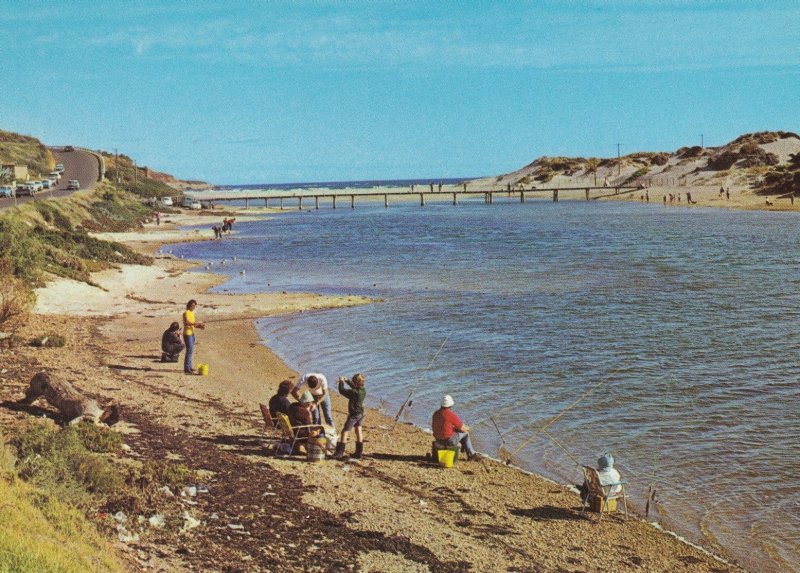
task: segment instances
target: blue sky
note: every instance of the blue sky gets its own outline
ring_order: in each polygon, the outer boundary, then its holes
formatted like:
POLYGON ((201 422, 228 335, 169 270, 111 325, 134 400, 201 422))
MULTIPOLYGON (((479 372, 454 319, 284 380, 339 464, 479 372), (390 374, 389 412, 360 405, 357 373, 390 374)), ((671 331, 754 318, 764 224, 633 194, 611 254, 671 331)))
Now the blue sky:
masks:
POLYGON ((644 150, 673 150, 685 145, 720 145, 748 131, 777 130, 800 131, 800 7, 799 2, 653 1, 644 0, 505 2, 180 2, 141 0, 137 2, 25 2, 9 0, 0 9, 0 128, 33 135, 52 145, 71 144, 128 153, 142 165, 219 184, 491 175, 516 169, 543 155, 615 156, 618 141, 623 153, 644 150))

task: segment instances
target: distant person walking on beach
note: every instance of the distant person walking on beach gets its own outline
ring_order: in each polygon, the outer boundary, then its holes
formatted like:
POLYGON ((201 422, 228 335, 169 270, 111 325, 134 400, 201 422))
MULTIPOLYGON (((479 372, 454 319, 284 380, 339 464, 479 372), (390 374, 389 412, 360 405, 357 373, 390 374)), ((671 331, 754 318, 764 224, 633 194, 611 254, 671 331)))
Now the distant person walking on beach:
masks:
POLYGON ((183 337, 186 348, 184 363, 184 374, 194 374, 192 360, 195 344, 194 328, 205 329, 204 323, 196 321, 195 314, 195 310, 197 306, 196 300, 192 299, 187 303, 186 308, 183 314, 183 322, 184 330, 183 337))
POLYGON ((341 434, 341 438, 337 445, 334 458, 342 459, 344 455, 349 431, 354 429, 356 438, 356 448, 352 459, 361 459, 363 452, 363 422, 365 417, 364 408, 364 400, 366 395, 365 384, 365 377, 363 373, 356 373, 351 380, 341 376, 338 380, 338 387, 340 394, 348 398, 348 416, 341 434), (351 387, 346 389, 345 384, 351 387))
POLYGON ((726 196, 726 200, 729 200, 730 198, 730 188, 726 188, 728 189, 725 192, 726 196))
POLYGON ((160 226, 161 222, 160 212, 157 211, 156 214, 156 220, 157 226, 160 226))
POLYGON ((323 412, 326 423, 335 428, 335 423, 332 415, 330 395, 328 381, 324 375, 317 373, 307 373, 301 377, 291 390, 292 395, 299 400, 304 387, 310 392, 314 399, 315 407, 312 411, 313 420, 315 424, 321 423, 320 409, 323 412))
POLYGON ((432 429, 437 445, 442 448, 454 447, 460 444, 467 455, 469 460, 481 460, 480 454, 475 451, 471 443, 469 432, 470 427, 463 423, 458 416, 452 409, 454 402, 453 398, 449 395, 445 395, 441 401, 441 407, 434 412, 432 419, 432 429))

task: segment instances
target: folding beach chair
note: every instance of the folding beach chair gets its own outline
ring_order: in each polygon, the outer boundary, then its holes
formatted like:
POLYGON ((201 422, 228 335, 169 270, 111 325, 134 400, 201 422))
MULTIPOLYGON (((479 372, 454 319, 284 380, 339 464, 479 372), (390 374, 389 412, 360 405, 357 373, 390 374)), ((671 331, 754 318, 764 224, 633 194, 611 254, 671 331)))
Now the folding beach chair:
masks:
POLYGON ((294 426, 293 427, 287 415, 282 413, 278 413, 277 416, 278 425, 281 433, 281 443, 289 445, 291 453, 295 453, 295 447, 301 442, 307 441, 308 436, 300 436, 300 430, 310 428, 320 429, 322 427, 318 424, 294 426))
POLYGON ((268 406, 264 404, 258 404, 264 421, 264 427, 263 427, 260 439, 261 445, 265 450, 274 450, 275 446, 281 442, 282 434, 279 424, 271 415, 268 406))
POLYGON ((621 499, 624 510, 625 518, 628 519, 627 502, 624 480, 614 484, 601 485, 598 472, 595 468, 588 466, 583 466, 583 471, 586 485, 588 489, 588 493, 582 504, 581 516, 593 500, 599 509, 599 517, 598 522, 602 520, 603 512, 611 513, 612 505, 610 502, 614 502, 613 506, 615 507, 618 499, 621 499), (619 485, 618 491, 614 490, 619 485))

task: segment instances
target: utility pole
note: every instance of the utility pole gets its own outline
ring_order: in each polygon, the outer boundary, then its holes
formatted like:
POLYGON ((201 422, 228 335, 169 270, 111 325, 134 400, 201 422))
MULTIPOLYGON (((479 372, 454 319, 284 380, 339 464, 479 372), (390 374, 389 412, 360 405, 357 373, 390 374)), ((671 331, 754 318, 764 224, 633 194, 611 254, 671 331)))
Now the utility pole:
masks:
POLYGON ((618 175, 621 174, 621 163, 620 148, 621 144, 617 142, 616 146, 617 146, 618 166, 618 175))

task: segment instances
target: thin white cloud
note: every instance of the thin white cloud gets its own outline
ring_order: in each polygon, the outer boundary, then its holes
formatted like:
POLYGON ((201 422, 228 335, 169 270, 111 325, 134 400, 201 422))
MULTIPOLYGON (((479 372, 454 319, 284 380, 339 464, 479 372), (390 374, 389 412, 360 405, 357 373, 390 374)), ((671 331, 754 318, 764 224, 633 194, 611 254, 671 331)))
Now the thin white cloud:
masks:
POLYGON ((358 20, 348 15, 309 18, 285 17, 252 23, 237 18, 191 24, 181 23, 151 27, 130 27, 85 40, 90 46, 127 49, 137 56, 192 58, 213 62, 235 62, 272 67, 383 68, 402 66, 499 68, 524 67, 665 70, 800 65, 800 51, 795 40, 800 34, 800 8, 766 12, 706 9, 701 12, 681 8, 684 3, 677 0, 668 4, 646 3, 647 15, 623 1, 613 2, 614 11, 595 10, 576 20, 576 12, 555 11, 542 16, 532 9, 514 19, 498 16, 490 27, 464 19, 454 22, 420 19, 408 21, 358 20))

